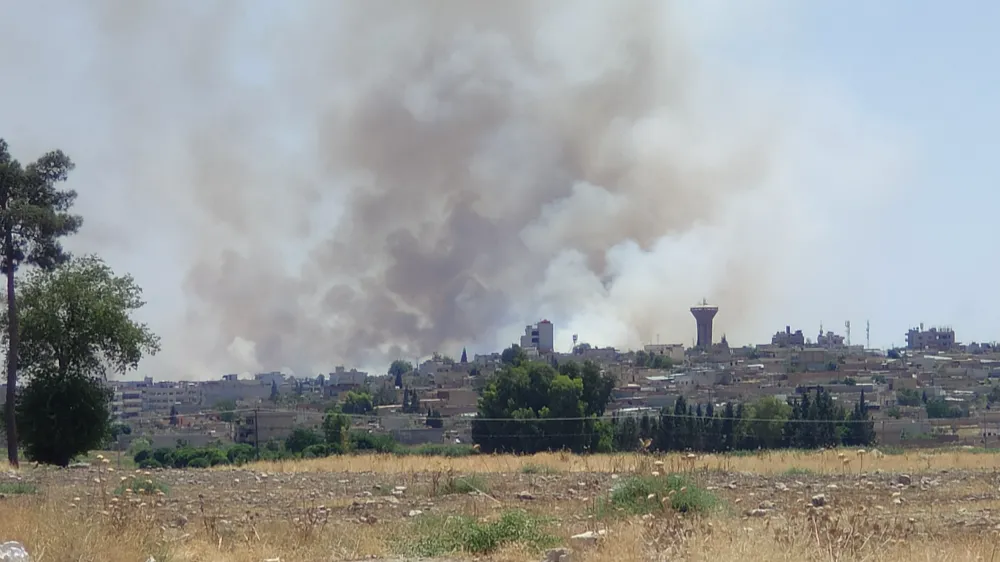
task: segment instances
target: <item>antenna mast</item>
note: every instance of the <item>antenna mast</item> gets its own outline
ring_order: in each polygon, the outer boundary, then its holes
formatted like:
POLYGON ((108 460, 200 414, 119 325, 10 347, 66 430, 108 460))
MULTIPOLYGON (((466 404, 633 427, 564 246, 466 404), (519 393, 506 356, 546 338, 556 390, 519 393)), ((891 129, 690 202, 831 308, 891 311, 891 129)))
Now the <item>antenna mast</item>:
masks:
POLYGON ((870 321, 866 320, 866 349, 871 349, 870 342, 870 321))

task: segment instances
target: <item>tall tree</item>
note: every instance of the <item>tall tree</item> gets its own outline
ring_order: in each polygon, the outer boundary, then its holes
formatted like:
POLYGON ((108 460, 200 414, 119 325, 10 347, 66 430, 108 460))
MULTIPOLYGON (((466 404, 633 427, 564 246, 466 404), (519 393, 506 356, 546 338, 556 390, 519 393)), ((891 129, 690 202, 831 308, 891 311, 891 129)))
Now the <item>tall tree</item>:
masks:
POLYGON ((403 375, 412 371, 414 366, 410 363, 404 360, 397 359, 392 362, 387 372, 388 375, 394 377, 395 386, 398 388, 403 388, 403 375))
MULTIPOLYGON (((15 287, 15 273, 22 264, 34 265, 48 271, 68 259, 59 238, 76 232, 82 223, 81 217, 68 213, 76 197, 75 190, 56 190, 56 184, 65 180, 74 166, 69 157, 60 151, 49 152, 34 162, 24 167, 10 155, 7 143, 0 138, 0 269, 6 277, 7 305, 7 382, 6 403, 15 404, 20 352, 20 338, 15 287)), ((15 408, 8 408, 5 417, 9 461, 12 466, 18 466, 18 443, 15 408)))
MULTIPOLYGON (((70 262, 50 271, 34 269, 19 287, 16 304, 20 313, 22 370, 28 383, 17 400, 18 423, 24 428, 22 439, 29 456, 38 461, 65 464, 69 458, 101 444, 109 429, 108 397, 104 383, 109 372, 123 373, 136 367, 143 356, 157 353, 160 341, 146 326, 133 320, 130 313, 142 307, 141 290, 129 276, 117 276, 98 258, 88 256, 70 262)), ((4 323, 9 325, 9 317, 3 317, 4 323)))

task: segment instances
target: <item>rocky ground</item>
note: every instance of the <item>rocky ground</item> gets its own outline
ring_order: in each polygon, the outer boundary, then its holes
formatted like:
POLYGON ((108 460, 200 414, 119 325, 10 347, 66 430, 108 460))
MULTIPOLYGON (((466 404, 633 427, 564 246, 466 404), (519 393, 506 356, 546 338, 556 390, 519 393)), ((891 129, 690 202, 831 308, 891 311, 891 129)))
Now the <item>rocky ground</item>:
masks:
MULTIPOLYGON (((100 514, 113 519, 118 508, 130 501, 142 510, 122 511, 121 518, 144 516, 168 541, 206 535, 236 542, 281 527, 304 537, 313 532, 334 533, 355 541, 343 552, 368 552, 362 541, 417 526, 422 516, 445 515, 489 516, 515 507, 549 518, 554 532, 566 546, 587 548, 571 537, 601 530, 605 523, 595 518, 595 508, 627 474, 589 472, 460 474, 452 471, 406 473, 266 472, 251 470, 112 470, 107 463, 68 469, 24 468, 18 473, 0 473, 0 484, 17 482, 38 488, 35 501, 64 506, 68 513, 78 512, 80 520, 100 514), (137 489, 122 495, 124 486, 137 489)), ((768 529, 780 541, 780 526, 791 528, 819 514, 865 528, 884 525, 895 536, 915 536, 932 541, 937 537, 979 536, 1000 530, 1000 472, 985 467, 981 470, 939 470, 907 473, 857 472, 821 475, 797 469, 775 476, 716 470, 694 470, 683 474, 689 482, 715 494, 721 501, 724 526, 743 519, 742 529, 768 529)), ((649 516, 649 526, 663 525, 663 519, 649 516)), ((0 501, 22 501, 26 498, 0 497, 0 501)), ((650 538, 651 548, 660 549, 650 538)))
MULTIPOLYGON (((92 466, 78 469, 30 469, 4 478, 35 484, 50 497, 63 502, 73 510, 101 504, 102 494, 110 497, 122 478, 137 476, 166 484, 169 493, 148 499, 157 506, 157 518, 168 527, 183 527, 193 520, 209 517, 230 523, 251 517, 260 522, 306 516, 319 511, 331 520, 359 523, 399 520, 425 513, 484 513, 497 508, 519 507, 557 517, 566 526, 587 521, 597 498, 607 494, 622 475, 602 473, 526 474, 483 474, 467 477, 442 472, 401 475, 317 472, 307 473, 271 473, 242 470, 171 470, 106 472, 92 466)), ((752 517, 800 512, 816 504, 834 508, 856 508, 889 517, 905 516, 916 524, 937 527, 992 528, 1000 524, 1000 472, 942 470, 930 473, 894 474, 876 472, 827 475, 791 472, 777 477, 710 471, 689 472, 689 480, 721 497, 732 512, 752 517)))

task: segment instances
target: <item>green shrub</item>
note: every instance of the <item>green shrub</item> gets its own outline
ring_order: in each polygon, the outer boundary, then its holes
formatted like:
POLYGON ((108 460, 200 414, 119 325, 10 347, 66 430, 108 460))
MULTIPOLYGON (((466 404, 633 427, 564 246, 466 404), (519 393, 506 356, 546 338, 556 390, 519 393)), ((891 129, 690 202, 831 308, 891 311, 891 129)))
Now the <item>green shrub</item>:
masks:
POLYGON ((516 510, 504 512, 497 521, 481 522, 469 517, 459 516, 441 517, 427 516, 417 517, 401 538, 402 550, 411 555, 425 557, 435 557, 455 553, 465 553, 475 555, 487 555, 505 545, 517 543, 536 551, 558 544, 558 539, 545 531, 546 521, 522 511, 516 510))
POLYGON ((399 446, 390 434, 378 434, 363 432, 351 432, 349 436, 350 448, 355 451, 363 452, 390 453, 396 452, 399 446))
POLYGON ((716 509, 720 504, 716 496, 688 481, 680 475, 672 474, 664 476, 637 476, 624 479, 613 489, 608 497, 599 501, 596 508, 598 517, 613 516, 617 514, 633 515, 659 512, 669 509, 682 513, 701 513, 716 509))
POLYGON ((140 475, 135 475, 127 478, 119 483, 118 487, 114 490, 114 494, 119 495, 124 494, 126 489, 130 489, 133 493, 141 495, 153 495, 160 491, 165 494, 169 491, 169 487, 163 482, 150 476, 140 475))
POLYGON ((542 474, 544 475, 557 473, 557 470, 550 466, 532 463, 529 463, 522 466, 521 471, 522 474, 542 474))

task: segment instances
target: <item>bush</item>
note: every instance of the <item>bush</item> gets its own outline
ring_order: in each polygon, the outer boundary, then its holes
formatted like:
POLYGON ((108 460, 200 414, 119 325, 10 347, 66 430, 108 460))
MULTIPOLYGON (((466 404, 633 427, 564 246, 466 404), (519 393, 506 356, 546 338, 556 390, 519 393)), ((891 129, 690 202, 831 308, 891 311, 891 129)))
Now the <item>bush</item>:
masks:
POLYGON ((349 438, 350 448, 355 451, 362 451, 380 453, 392 453, 397 451, 398 447, 398 443, 389 434, 376 434, 364 432, 351 432, 349 438))
POLYGON ((108 407, 112 393, 97 379, 89 376, 76 374, 45 373, 33 376, 21 391, 15 404, 19 434, 25 452, 30 459, 41 463, 67 466, 73 458, 102 446, 110 432, 110 413, 108 407))
POLYGON ((329 456, 329 447, 325 444, 321 443, 319 444, 311 445, 304 450, 302 454, 303 458, 320 458, 329 456))
POLYGON ((689 482, 679 475, 672 474, 665 476, 639 476, 628 478, 620 482, 611 492, 609 497, 599 502, 597 506, 597 515, 603 517, 619 514, 633 515, 659 512, 669 508, 681 513, 708 512, 718 507, 719 501, 715 495, 689 482))
POLYGON ((531 550, 538 551, 558 544, 558 539, 544 530, 545 520, 519 510, 504 512, 496 521, 480 522, 473 518, 461 516, 440 517, 426 516, 419 517, 401 538, 404 549, 415 556, 426 557, 436 557, 459 552, 476 555, 484 555, 492 553, 505 545, 519 544, 531 550))
POLYGON ((154 495, 160 492, 165 494, 169 491, 169 487, 161 481, 149 476, 138 475, 129 477, 119 483, 118 487, 114 490, 114 494, 119 495, 124 494, 127 489, 136 494, 143 495, 154 495))

